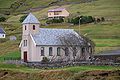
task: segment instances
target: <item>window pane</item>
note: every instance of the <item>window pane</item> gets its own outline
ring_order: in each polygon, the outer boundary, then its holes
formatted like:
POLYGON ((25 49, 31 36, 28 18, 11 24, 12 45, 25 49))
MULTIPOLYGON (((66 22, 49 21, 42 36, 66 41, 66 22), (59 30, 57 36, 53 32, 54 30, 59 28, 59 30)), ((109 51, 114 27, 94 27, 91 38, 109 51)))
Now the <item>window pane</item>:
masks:
POLYGON ((27 46, 27 40, 24 40, 23 43, 24 45, 22 46, 27 46))
POLYGON ((26 31, 26 27, 25 25, 25 29, 26 31))
POLYGON ((35 25, 33 25, 33 30, 35 30, 35 25))
POLYGON ((68 56, 69 52, 69 49, 67 48, 65 48, 65 56, 68 56))
POLYGON ((41 56, 44 56, 44 47, 41 47, 41 56))
POLYGON ((52 56, 52 47, 50 47, 49 50, 49 56, 52 56))
POLYGON ((77 52, 77 50, 75 46, 73 49, 73 56, 76 56, 77 52))
POLYGON ((57 50, 57 56, 60 56, 60 47, 58 47, 57 50))

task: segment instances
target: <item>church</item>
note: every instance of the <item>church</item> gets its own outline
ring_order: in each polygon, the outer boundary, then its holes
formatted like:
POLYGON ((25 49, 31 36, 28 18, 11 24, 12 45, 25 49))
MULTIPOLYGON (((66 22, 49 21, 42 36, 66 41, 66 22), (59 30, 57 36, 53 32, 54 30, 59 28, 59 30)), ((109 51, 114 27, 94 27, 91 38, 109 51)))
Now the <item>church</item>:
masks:
POLYGON ((72 29, 64 29, 40 28, 40 23, 36 17, 31 13, 29 13, 25 20, 22 23, 22 38, 21 42, 19 46, 21 51, 21 60, 25 62, 39 62, 43 61, 44 58, 48 58, 47 59, 52 62, 67 61, 84 60, 89 60, 89 59, 92 55, 94 51, 94 47, 93 47, 91 42, 78 33, 72 29))

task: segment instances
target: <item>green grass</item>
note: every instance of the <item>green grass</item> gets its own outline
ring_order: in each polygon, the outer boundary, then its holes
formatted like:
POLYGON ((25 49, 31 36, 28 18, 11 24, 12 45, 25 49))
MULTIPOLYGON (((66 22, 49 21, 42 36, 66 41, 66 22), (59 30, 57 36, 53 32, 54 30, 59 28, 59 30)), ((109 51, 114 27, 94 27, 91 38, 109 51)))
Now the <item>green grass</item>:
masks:
POLYGON ((92 66, 80 66, 72 67, 64 68, 64 70, 69 70, 67 71, 75 72, 86 71, 99 70, 119 70, 120 68, 120 67, 108 66, 94 66, 90 65, 92 66))
POLYGON ((23 65, 8 64, 2 63, 0 61, 0 70, 10 70, 15 71, 19 72, 17 71, 21 72, 32 73, 41 71, 41 69, 35 69, 29 68, 23 65))
POLYGON ((0 0, 0 8, 9 8, 11 5, 15 0, 0 0))
POLYGON ((7 60, 12 59, 16 59, 14 60, 19 59, 20 59, 20 54, 21 56, 20 52, 16 51, 18 52, 13 52, 1 55, 0 57, 0 61, 4 61, 5 58, 7 60))
POLYGON ((0 70, 10 70, 14 71, 27 72, 34 72, 32 73, 37 72, 44 71, 48 71, 51 70, 49 71, 53 70, 52 71, 56 70, 54 71, 59 70, 57 71, 62 70, 67 70, 68 71, 78 73, 76 72, 86 71, 99 70, 120 70, 120 67, 112 66, 93 66, 95 65, 87 66, 81 66, 67 67, 63 68, 51 69, 44 70, 42 69, 35 69, 27 67, 23 65, 19 65, 11 64, 0 63, 0 70))

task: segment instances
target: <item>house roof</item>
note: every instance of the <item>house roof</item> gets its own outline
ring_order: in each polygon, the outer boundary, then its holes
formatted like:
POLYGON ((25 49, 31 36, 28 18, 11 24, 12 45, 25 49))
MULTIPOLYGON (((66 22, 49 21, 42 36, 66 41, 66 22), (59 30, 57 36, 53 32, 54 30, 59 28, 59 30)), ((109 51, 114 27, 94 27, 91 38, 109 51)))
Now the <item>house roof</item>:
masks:
POLYGON ((3 28, 0 27, 0 33, 5 34, 5 30, 4 32, 3 28))
POLYGON ((47 11, 49 12, 60 11, 65 10, 65 8, 55 8, 57 9, 51 9, 47 11))
MULTIPOLYGON (((39 33, 35 35, 32 35, 32 37, 36 45, 64 45, 66 44, 62 43, 61 39, 62 41, 62 37, 66 38, 69 37, 70 37, 71 34, 74 34, 77 38, 81 38, 73 29, 52 29, 44 28, 40 28, 39 33)), ((78 45, 78 43, 82 44, 82 38, 81 40, 81 41, 78 41, 77 39, 75 40, 70 40, 75 42, 72 42, 75 44, 73 45, 78 45)), ((72 38, 70 39, 74 39, 76 38, 72 38)))
POLYGON ((29 14, 22 23, 23 24, 32 24, 36 23, 39 24, 40 23, 36 17, 31 13, 29 13, 29 14))

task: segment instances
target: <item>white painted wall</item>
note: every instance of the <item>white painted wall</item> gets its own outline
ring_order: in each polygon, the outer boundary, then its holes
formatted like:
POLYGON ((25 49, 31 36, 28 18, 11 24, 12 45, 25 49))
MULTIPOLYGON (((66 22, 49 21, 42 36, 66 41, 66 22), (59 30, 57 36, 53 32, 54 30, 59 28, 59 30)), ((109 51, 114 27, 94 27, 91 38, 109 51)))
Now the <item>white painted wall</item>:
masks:
POLYGON ((0 33, 0 38, 5 38, 5 34, 0 33))
MULTIPOLYGON (((31 59, 27 62, 38 62, 42 61, 43 57, 47 57, 49 59, 53 61, 61 61, 59 60, 65 61, 69 61, 74 60, 72 51, 68 50, 70 51, 69 56, 65 56, 65 51, 61 48, 60 52, 60 56, 57 56, 57 48, 60 46, 36 46, 33 44, 30 46, 32 47, 30 53, 29 53, 31 56, 30 55, 31 59), (52 47, 53 49, 53 56, 49 56, 49 47, 52 47), (41 47, 44 47, 44 56, 41 56, 41 47)), ((75 59, 79 59, 81 56, 81 48, 76 55, 75 59)), ((84 54, 86 55, 86 59, 88 59, 89 55, 89 53, 87 52, 84 54)))

